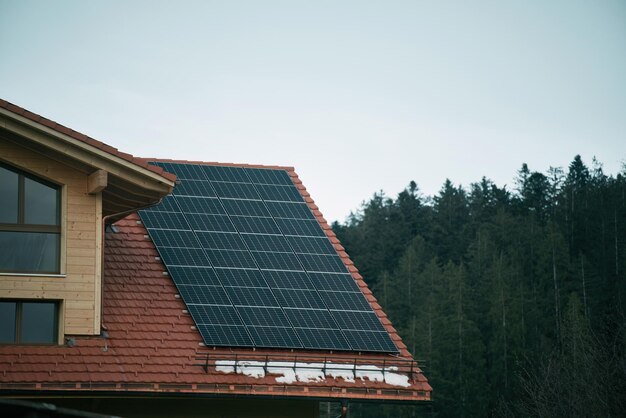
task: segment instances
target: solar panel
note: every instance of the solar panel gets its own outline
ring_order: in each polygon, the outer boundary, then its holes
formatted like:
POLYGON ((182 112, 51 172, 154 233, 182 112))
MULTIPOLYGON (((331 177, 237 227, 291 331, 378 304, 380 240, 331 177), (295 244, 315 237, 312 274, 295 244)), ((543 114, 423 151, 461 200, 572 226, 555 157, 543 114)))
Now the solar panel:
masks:
POLYGON ((229 346, 391 352, 398 351, 385 329, 358 287, 286 170, 188 164, 165 162, 156 164, 177 175, 179 180, 172 195, 166 197, 160 205, 140 211, 141 218, 207 346, 229 346))

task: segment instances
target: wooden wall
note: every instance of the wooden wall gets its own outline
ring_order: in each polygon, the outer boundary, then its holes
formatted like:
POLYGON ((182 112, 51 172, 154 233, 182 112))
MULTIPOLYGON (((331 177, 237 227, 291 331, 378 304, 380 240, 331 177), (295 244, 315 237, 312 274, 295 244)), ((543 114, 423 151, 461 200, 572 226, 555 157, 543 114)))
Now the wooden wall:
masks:
POLYGON ((100 326, 102 231, 102 194, 91 195, 87 193, 88 175, 4 139, 0 137, 0 160, 63 186, 62 191, 61 275, 31 276, 0 274, 0 298, 35 299, 51 299, 61 301, 59 340, 61 344, 63 334, 100 334, 100 326))

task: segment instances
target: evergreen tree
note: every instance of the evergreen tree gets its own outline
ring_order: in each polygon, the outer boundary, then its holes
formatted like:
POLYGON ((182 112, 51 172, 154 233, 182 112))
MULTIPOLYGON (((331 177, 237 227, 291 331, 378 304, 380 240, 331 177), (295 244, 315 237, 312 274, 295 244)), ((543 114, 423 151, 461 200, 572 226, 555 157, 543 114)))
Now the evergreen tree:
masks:
POLYGON ((513 193, 484 177, 466 190, 447 179, 438 194, 431 198, 422 196, 413 181, 393 199, 378 192, 344 223, 332 226, 414 356, 419 359, 434 390, 431 409, 394 406, 355 408, 356 416, 368 417, 537 416, 620 416, 626 408, 626 285, 626 166, 615 177, 606 175, 595 158, 590 169, 576 155, 566 171, 552 167, 545 173, 533 171, 524 163, 518 172, 513 193))

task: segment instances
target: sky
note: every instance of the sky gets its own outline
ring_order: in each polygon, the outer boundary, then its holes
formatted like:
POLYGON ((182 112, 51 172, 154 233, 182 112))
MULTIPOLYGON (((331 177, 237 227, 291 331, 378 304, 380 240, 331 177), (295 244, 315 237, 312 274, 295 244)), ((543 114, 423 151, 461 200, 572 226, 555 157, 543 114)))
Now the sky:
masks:
POLYGON ((137 156, 225 162, 294 166, 328 221, 341 221, 379 189, 393 197, 414 179, 424 195, 436 195, 446 178, 466 186, 484 176, 511 190, 516 171, 526 162, 531 170, 544 171, 551 166, 566 167, 578 153, 588 165, 595 155, 609 175, 618 173, 626 159, 626 2, 622 0, 484 1, 176 1, 56 1, 0 0, 0 97, 137 156))

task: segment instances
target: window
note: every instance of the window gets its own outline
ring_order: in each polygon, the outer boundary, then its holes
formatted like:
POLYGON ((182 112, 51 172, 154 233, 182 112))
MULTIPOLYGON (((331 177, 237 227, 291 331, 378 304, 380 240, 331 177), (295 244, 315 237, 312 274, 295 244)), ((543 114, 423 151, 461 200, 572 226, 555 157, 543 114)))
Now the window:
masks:
POLYGON ((56 344, 58 337, 58 303, 54 302, 28 301, 0 301, 0 333, 0 344, 56 344))
POLYGON ((60 267, 60 187, 4 164, 0 164, 0 233, 0 272, 25 273, 59 273, 60 267))

